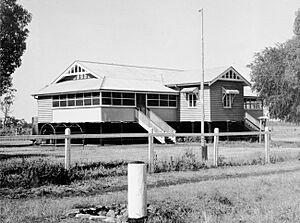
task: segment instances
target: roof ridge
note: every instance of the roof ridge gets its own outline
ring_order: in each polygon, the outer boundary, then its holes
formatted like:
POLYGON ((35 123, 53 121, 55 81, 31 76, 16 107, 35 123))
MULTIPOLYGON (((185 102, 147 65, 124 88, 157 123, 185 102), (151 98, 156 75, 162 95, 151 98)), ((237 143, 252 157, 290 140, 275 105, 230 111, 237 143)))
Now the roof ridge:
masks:
POLYGON ((121 64, 113 63, 99 62, 87 61, 81 60, 77 60, 74 62, 92 63, 96 64, 111 65, 115 66, 130 67, 141 68, 150 69, 161 70, 178 71, 185 71, 182 69, 169 68, 153 67, 147 66, 135 65, 131 65, 121 64))

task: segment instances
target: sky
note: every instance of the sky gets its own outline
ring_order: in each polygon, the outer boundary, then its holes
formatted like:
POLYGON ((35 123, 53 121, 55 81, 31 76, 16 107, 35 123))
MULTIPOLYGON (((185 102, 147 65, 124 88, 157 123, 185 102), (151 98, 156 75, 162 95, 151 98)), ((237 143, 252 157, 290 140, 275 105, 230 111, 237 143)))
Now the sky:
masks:
POLYGON ((249 69, 245 66, 252 62, 256 52, 260 52, 266 47, 274 46, 291 38, 295 16, 295 12, 300 6, 300 0, 158 0, 34 0, 17 0, 20 4, 32 14, 32 20, 28 27, 30 31, 27 41, 27 48, 22 58, 22 64, 13 75, 13 85, 17 92, 12 114, 17 118, 31 121, 32 116, 37 116, 37 102, 31 95, 53 81, 73 62, 79 60, 170 68, 189 69, 201 69, 202 54, 201 39, 202 17, 198 10, 204 8, 203 20, 204 26, 204 68, 210 68, 224 66, 233 66, 244 76, 249 79, 249 69))

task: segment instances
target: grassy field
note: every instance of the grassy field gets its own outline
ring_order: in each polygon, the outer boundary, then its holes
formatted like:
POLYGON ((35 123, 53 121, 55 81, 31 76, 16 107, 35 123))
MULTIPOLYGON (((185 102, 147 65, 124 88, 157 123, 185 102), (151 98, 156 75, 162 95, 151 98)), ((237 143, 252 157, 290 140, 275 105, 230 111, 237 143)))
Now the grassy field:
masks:
MULTIPOLYGON (((195 172, 165 173, 157 174, 148 176, 148 181, 150 185, 148 191, 148 203, 158 205, 161 209, 162 214, 173 214, 179 222, 299 222, 300 218, 300 170, 299 161, 291 161, 272 165, 260 166, 226 167, 226 168, 204 170, 195 172), (188 213, 182 213, 178 206, 188 208, 188 213), (164 181, 165 185, 158 183, 164 181), (169 186, 166 185, 169 182, 169 186)), ((0 200, 0 219, 4 222, 75 222, 89 222, 72 218, 63 218, 70 209, 105 205, 115 203, 126 203, 126 186, 116 191, 82 196, 60 197, 40 197, 20 199, 8 199, 4 198, 0 200)), ((124 177, 115 180, 122 184, 126 185, 124 177)))
MULTIPOLYGON (((164 222, 276 222, 300 222, 300 127, 295 125, 284 125, 276 123, 271 125, 272 132, 271 155, 281 161, 273 164, 262 165, 228 166, 190 171, 159 173, 147 175, 148 193, 148 203, 156 205, 159 209, 160 216, 164 216, 164 222)), ((9 222, 13 223, 24 222, 60 222, 64 223, 91 222, 89 221, 65 217, 66 213, 73 209, 118 203, 127 204, 127 176, 115 176, 113 177, 104 177, 86 180, 75 181, 67 185, 47 185, 25 189, 21 188, 0 188, 0 222, 9 222)), ((110 162, 118 160, 123 160, 128 162, 138 160, 147 161, 147 145, 117 146, 72 146, 72 165, 78 163, 83 165, 95 162, 110 162)), ((0 161, 5 167, 5 163, 43 159, 56 163, 64 163, 64 147, 36 146, 11 147, 0 147, 0 161)), ((264 159, 264 144, 245 142, 220 142, 220 157, 225 162, 244 163, 253 160, 264 159)), ((171 160, 182 157, 187 151, 193 153, 197 158, 201 158, 200 145, 196 143, 165 145, 155 145, 154 149, 158 161, 171 160)), ((212 161, 213 144, 208 144, 209 166, 212 161)), ((158 216, 150 218, 150 222, 163 222, 158 216)))

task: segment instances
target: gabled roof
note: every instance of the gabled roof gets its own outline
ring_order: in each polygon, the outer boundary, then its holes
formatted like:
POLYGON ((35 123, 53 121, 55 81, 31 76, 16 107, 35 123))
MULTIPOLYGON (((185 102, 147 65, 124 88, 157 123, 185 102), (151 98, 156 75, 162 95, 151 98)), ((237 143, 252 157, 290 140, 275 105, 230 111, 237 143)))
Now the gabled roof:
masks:
MULTIPOLYGON (((149 67, 103 63, 83 61, 75 61, 58 77, 49 85, 40 90, 36 95, 56 94, 56 93, 100 90, 115 90, 130 91, 157 92, 174 93, 178 91, 169 88, 179 84, 182 86, 194 84, 200 84, 200 76, 202 71, 198 70, 190 71, 186 71, 177 69, 173 69, 149 67)), ((205 71, 205 83, 210 85, 219 80, 226 80, 243 82, 244 85, 250 85, 250 83, 232 67, 218 67, 220 68, 210 69, 205 71)))
MULTIPOLYGON (((231 66, 229 67, 219 67, 211 69, 208 69, 204 71, 204 83, 210 85, 214 83, 219 80, 231 81, 235 81, 242 82, 245 86, 249 86, 251 85, 249 81, 248 81, 239 73, 231 66)), ((179 86, 199 84, 201 83, 201 78, 202 70, 189 70, 179 73, 174 72, 172 75, 166 76, 168 75, 164 75, 164 79, 167 86, 175 86, 175 85, 179 86)))

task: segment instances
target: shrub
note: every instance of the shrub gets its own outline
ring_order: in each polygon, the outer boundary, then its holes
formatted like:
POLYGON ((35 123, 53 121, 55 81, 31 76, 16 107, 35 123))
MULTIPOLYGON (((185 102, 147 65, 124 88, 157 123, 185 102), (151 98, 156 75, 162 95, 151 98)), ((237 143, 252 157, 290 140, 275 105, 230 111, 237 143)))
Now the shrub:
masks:
POLYGON ((65 184, 69 183, 68 171, 65 170, 63 164, 54 164, 42 159, 27 161, 24 160, 20 161, 3 162, 1 166, 0 181, 0 187, 7 187, 11 188, 20 187, 27 188, 49 184, 65 184))
POLYGON ((208 168, 205 163, 196 159, 196 155, 190 150, 186 150, 182 157, 175 158, 175 160, 171 155, 170 160, 165 160, 159 161, 157 160, 157 156, 155 153, 154 164, 154 172, 156 173, 163 172, 180 171, 193 170, 193 171, 201 169, 208 168))
POLYGON ((69 184, 74 181, 81 180, 96 179, 100 177, 127 175, 127 163, 123 161, 119 162, 118 161, 107 163, 100 162, 96 163, 84 164, 81 165, 77 164, 68 171, 64 169, 64 165, 59 163, 54 163, 50 161, 42 159, 32 160, 27 161, 24 159, 20 160, 16 160, 0 163, 0 188, 16 188, 18 187, 29 188, 52 184, 61 185, 69 184))

